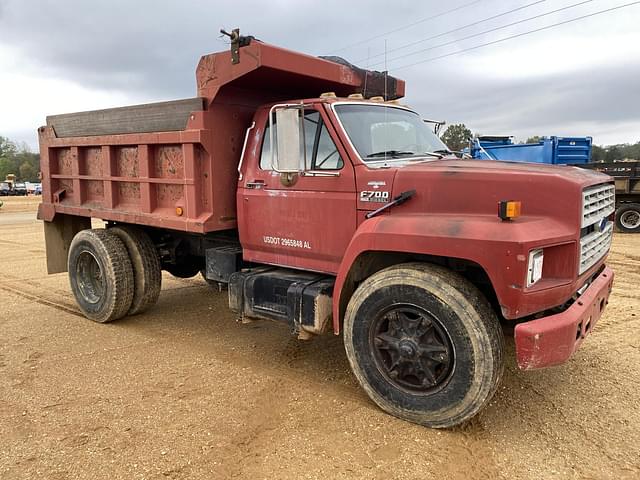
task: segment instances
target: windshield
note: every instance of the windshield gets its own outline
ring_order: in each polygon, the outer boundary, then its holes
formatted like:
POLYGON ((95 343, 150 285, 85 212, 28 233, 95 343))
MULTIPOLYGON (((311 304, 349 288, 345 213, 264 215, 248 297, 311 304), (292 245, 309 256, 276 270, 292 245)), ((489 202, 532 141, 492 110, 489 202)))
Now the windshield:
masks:
POLYGON ((415 156, 424 156, 433 153, 444 153, 450 150, 421 119, 418 114, 407 110, 386 105, 358 104, 337 104, 334 108, 346 132, 361 158, 367 162, 384 160, 384 158, 405 158, 415 156))

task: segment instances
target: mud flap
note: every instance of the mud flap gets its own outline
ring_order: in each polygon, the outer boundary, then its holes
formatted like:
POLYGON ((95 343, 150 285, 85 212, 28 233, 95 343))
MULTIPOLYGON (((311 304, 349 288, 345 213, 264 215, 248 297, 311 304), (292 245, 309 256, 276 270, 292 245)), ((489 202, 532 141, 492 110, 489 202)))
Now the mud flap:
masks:
POLYGON ((44 221, 44 228, 48 274, 67 272, 67 263, 69 248, 72 240, 79 231, 91 228, 91 218, 61 214, 56 214, 51 221, 44 221))

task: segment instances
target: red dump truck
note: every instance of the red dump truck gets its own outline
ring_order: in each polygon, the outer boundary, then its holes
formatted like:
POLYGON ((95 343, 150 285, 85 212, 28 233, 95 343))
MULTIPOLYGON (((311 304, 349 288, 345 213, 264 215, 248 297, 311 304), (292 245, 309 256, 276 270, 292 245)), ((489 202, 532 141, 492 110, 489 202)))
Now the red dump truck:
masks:
POLYGON ((44 220, 48 273, 67 272, 79 307, 90 320, 106 322, 145 311, 159 298, 162 269, 180 278, 198 275, 228 288, 229 308, 241 318, 270 319, 287 323, 300 340, 329 332, 343 335, 346 352, 355 376, 374 402, 392 415, 431 427, 450 427, 471 418, 488 403, 502 377, 504 358, 504 323, 514 332, 516 362, 524 370, 563 364, 592 330, 608 301, 614 274, 605 264, 612 237, 614 186, 609 176, 577 168, 456 159, 418 114, 397 101, 404 95, 405 83, 382 72, 362 70, 338 58, 318 58, 278 48, 232 32, 231 51, 202 56, 196 70, 197 98, 178 101, 53 116, 39 130, 44 195, 37 215, 44 220), (91 218, 103 219, 107 228, 91 229, 91 218))

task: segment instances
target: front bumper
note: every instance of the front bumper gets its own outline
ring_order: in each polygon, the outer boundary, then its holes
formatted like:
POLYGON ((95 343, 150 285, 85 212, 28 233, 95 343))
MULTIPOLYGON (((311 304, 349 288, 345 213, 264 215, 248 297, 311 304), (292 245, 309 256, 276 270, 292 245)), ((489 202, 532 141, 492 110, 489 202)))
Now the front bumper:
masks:
POLYGON ((613 271, 606 266, 603 271, 596 277, 588 288, 568 309, 561 313, 518 324, 515 328, 515 339, 517 363, 520 369, 528 370, 553 366, 561 364, 567 361, 579 347, 584 339, 591 331, 601 316, 608 301, 614 277, 613 271))

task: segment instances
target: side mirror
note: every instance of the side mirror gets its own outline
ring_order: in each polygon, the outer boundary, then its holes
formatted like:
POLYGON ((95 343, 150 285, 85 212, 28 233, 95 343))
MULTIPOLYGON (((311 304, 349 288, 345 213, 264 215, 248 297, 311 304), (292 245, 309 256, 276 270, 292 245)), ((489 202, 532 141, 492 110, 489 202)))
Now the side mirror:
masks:
MULTIPOLYGON (((276 149, 272 149, 272 167, 276 172, 283 173, 297 173, 304 170, 306 149, 304 147, 304 132, 301 114, 302 108, 288 108, 275 109, 275 141, 276 149)), ((274 145, 274 135, 273 114, 269 117, 272 124, 270 129, 271 135, 271 145, 274 145)))

